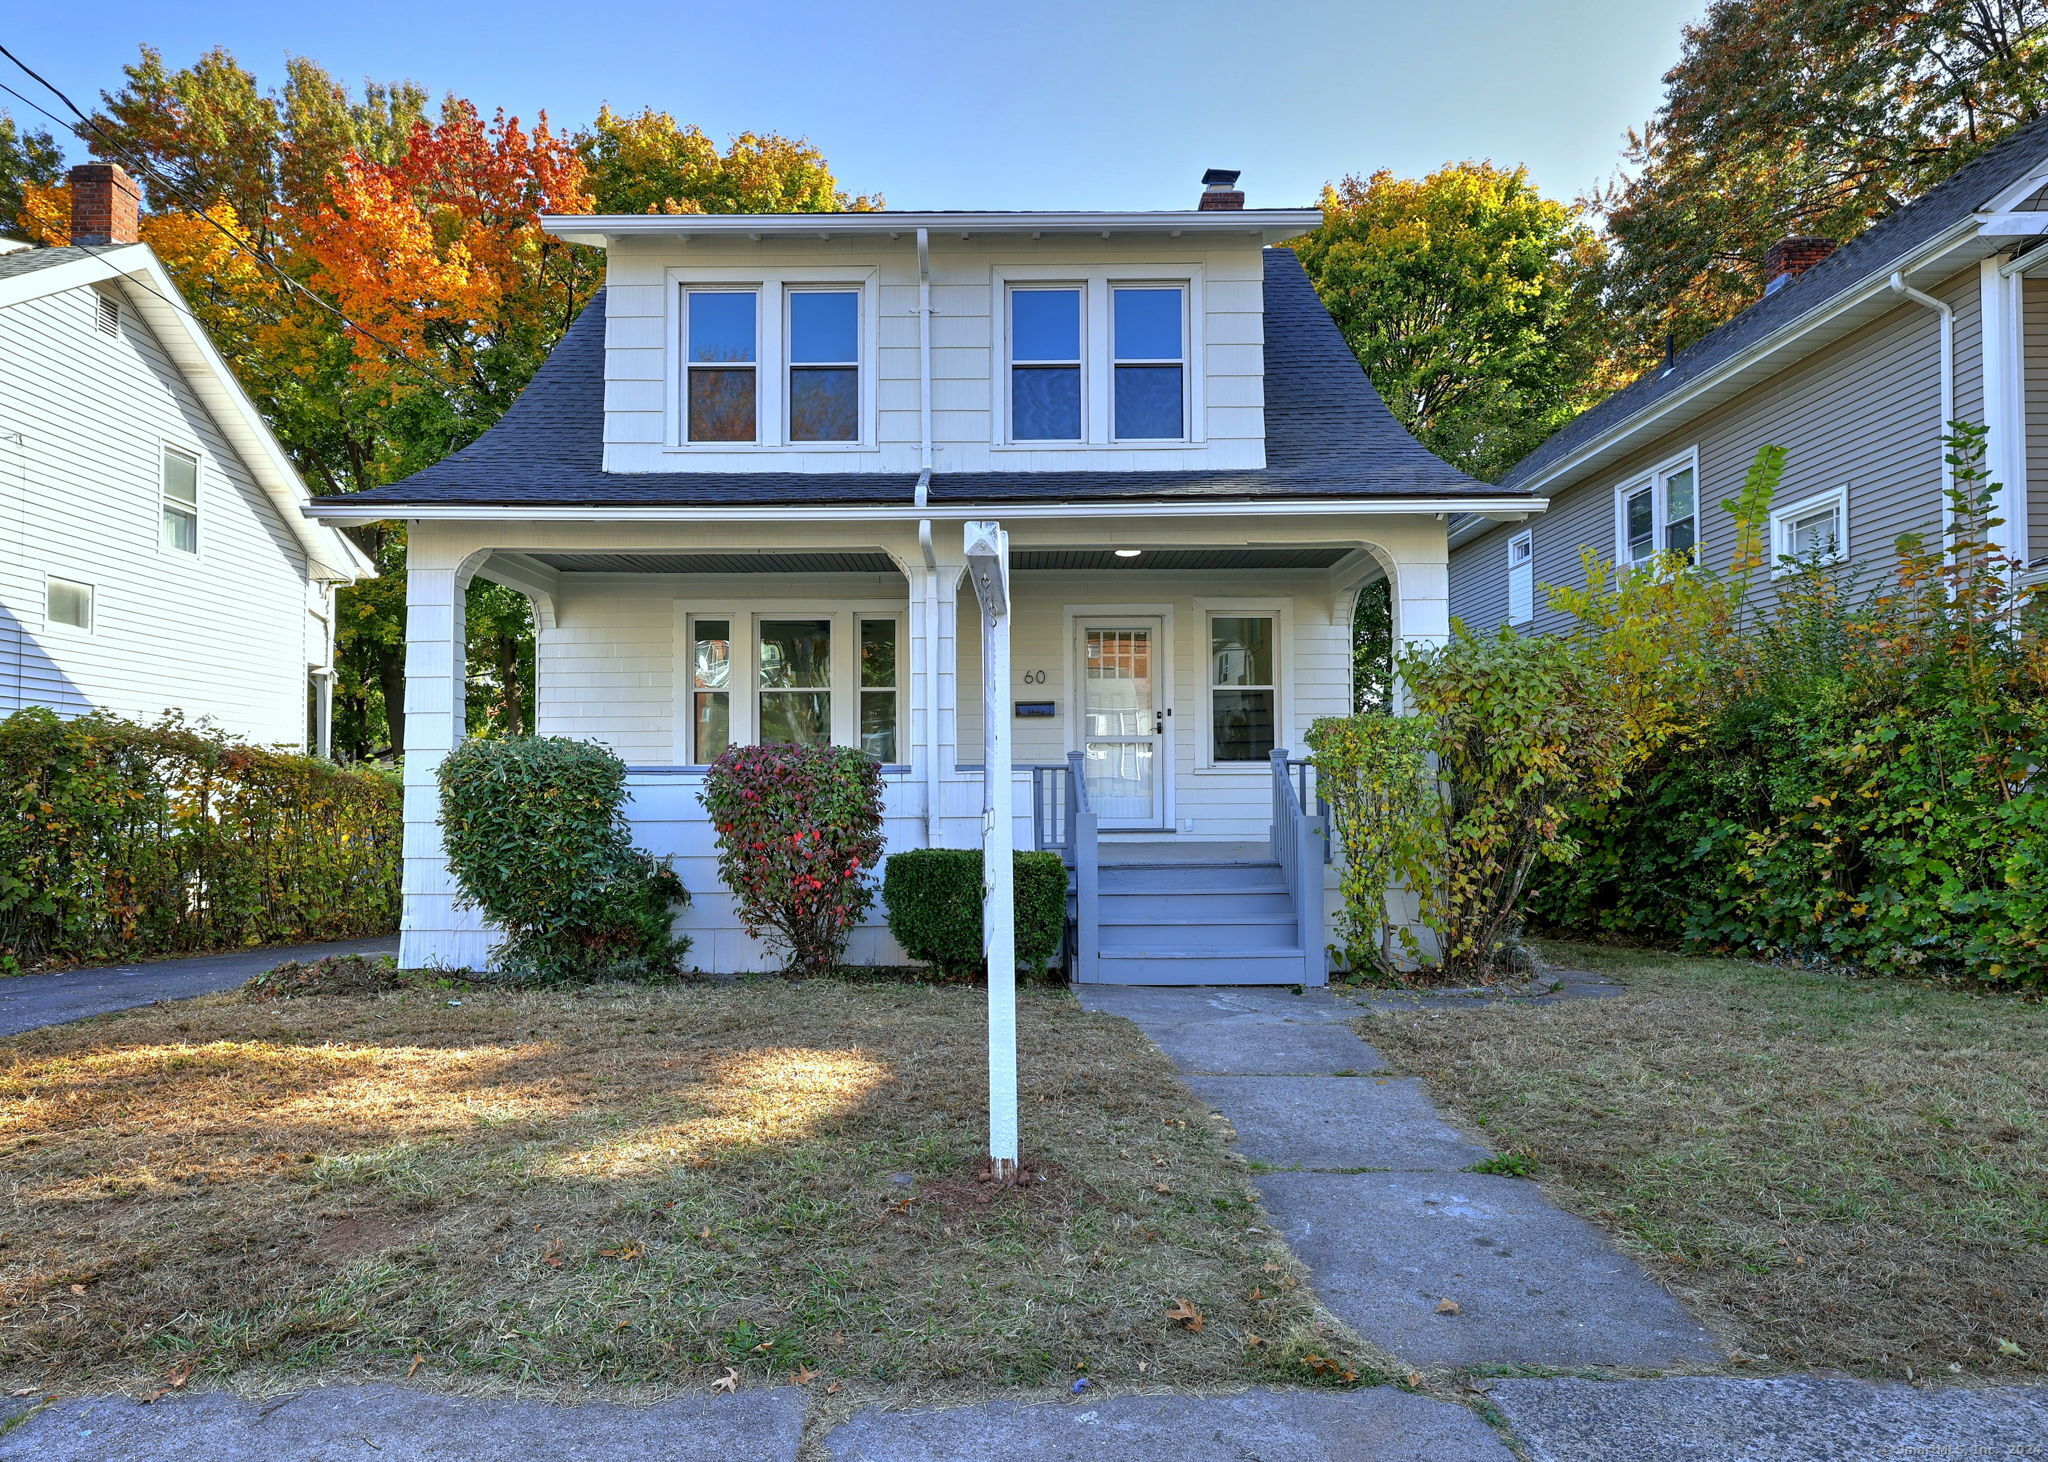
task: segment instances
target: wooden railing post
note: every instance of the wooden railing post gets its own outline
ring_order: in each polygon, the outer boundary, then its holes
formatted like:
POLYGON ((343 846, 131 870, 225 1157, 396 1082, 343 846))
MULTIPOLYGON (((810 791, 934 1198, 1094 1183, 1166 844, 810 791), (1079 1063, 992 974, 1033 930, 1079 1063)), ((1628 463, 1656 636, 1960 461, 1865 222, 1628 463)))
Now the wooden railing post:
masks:
POLYGON ((1098 911, 1099 865, 1097 815, 1089 804, 1085 782, 1083 752, 1068 753, 1067 835, 1076 882, 1076 983, 1099 981, 1099 915, 1098 911))

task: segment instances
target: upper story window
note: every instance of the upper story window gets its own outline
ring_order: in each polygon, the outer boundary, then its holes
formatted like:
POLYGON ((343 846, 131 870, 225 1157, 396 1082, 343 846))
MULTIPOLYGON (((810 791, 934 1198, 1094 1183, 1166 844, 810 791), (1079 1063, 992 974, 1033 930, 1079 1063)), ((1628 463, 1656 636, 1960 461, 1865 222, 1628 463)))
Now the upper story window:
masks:
POLYGON ((1661 552, 1678 552, 1691 556, 1698 538, 1697 482, 1697 455, 1690 451, 1623 485, 1617 491, 1617 560, 1625 566, 1643 563, 1661 552))
POLYGON ((1185 435, 1184 291, 1176 286, 1113 287, 1112 327, 1114 339, 1114 433, 1117 440, 1182 439, 1185 435))
POLYGON ((1534 619, 1533 542, 1533 530, 1525 530, 1512 536, 1508 543, 1508 620, 1510 624, 1524 624, 1534 619))
POLYGON ((1054 287, 1014 287, 1010 293, 1010 407, 1011 437, 1019 441, 1079 442, 1083 436, 1082 289, 1074 286, 1054 287))
POLYGON ((1840 561, 1847 553, 1847 489, 1844 485, 1773 510, 1770 519, 1774 572, 1784 573, 1806 566, 1840 561))
POLYGON ((788 390, 790 442, 851 442, 859 439, 860 390, 859 373, 859 292, 851 289, 793 289, 787 296, 789 381, 788 390))
POLYGON ((733 289, 709 290, 685 290, 686 380, 684 384, 686 439, 691 442, 751 443, 758 439, 757 377, 758 291, 733 289))
POLYGON ((197 554, 199 509, 198 490, 199 462, 195 455, 167 446, 162 451, 161 483, 162 544, 168 550, 197 554))

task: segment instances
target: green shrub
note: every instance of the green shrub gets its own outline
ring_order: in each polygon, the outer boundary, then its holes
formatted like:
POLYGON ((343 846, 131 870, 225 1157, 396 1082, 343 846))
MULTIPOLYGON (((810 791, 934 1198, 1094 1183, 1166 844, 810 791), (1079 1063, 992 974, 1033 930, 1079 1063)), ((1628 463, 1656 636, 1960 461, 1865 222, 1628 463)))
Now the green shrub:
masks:
POLYGON ((245 744, 171 718, 149 726, 98 714, 67 720, 34 706, 0 720, 0 970, 13 971, 51 961, 111 959, 376 935, 396 929, 399 899, 402 792, 394 776, 245 744))
MULTIPOLYGON (((892 935, 911 958, 934 967, 948 979, 985 978, 982 919, 983 855, 980 850, 918 849, 890 854, 884 869, 883 896, 892 935)), ((1060 950, 1065 924, 1069 874, 1058 853, 1016 851, 1014 857, 1015 958, 1019 972, 1042 971, 1060 950)))
POLYGON ((492 954, 501 975, 537 981, 670 978, 679 972, 690 941, 672 932, 673 907, 689 897, 669 864, 633 847, 624 814, 626 766, 609 750, 591 743, 547 736, 465 741, 439 765, 441 813, 448 860, 466 906, 478 908, 505 936, 492 954))
POLYGON ((883 856, 881 765, 857 748, 767 744, 731 748, 710 766, 701 796, 716 830, 720 873, 735 897, 744 928, 785 955, 789 973, 826 976, 840 965, 847 939, 873 902, 872 874, 883 856))

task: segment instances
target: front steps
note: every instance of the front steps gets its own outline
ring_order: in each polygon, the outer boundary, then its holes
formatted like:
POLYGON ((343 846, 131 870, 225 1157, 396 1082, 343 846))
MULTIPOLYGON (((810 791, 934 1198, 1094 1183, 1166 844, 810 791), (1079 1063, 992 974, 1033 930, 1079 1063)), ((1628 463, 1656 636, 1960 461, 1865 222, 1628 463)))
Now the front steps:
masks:
POLYGON ((1174 848, 1172 857, 1150 857, 1142 846, 1114 848, 1118 861, 1103 861, 1099 869, 1097 960, 1092 982, 1141 985, 1324 984, 1323 950, 1304 951, 1299 933, 1300 923, 1278 861, 1219 848, 1224 857, 1204 858, 1190 848, 1174 848))

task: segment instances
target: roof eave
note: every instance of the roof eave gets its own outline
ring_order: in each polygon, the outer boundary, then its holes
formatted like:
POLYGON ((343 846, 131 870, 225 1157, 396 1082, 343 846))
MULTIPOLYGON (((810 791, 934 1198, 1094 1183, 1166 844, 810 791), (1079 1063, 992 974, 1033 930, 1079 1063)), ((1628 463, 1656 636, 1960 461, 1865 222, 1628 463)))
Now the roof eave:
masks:
POLYGON ((546 231, 568 242, 606 248, 624 239, 682 239, 695 236, 749 239, 862 235, 898 238, 913 235, 921 228, 939 236, 1026 235, 1196 234, 1201 235, 1257 234, 1262 243, 1277 243, 1314 230, 1323 220, 1318 208, 1140 212, 886 212, 825 214, 547 215, 538 220, 546 231))

